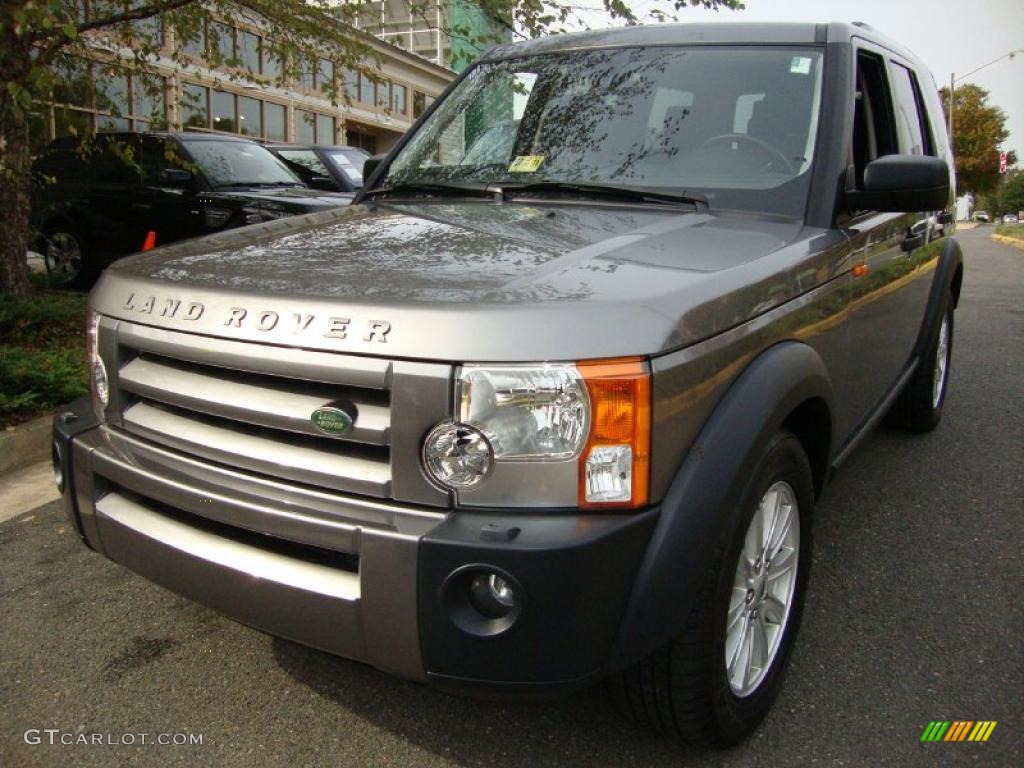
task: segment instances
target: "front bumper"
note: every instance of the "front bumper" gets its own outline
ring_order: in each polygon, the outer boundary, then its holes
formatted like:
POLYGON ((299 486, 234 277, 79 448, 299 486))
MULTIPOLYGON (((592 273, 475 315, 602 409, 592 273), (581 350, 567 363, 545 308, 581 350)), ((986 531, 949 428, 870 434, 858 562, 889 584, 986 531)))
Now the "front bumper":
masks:
POLYGON ((54 422, 54 438, 65 476, 64 502, 70 521, 88 546, 154 582, 247 625, 331 653, 367 663, 388 673, 458 691, 505 696, 552 695, 582 687, 602 674, 658 511, 627 515, 528 515, 521 511, 447 514, 434 510, 367 500, 286 484, 178 454, 96 422, 86 399, 64 409, 54 422), (489 567, 511 575, 520 586, 523 608, 510 628, 496 635, 478 635, 453 620, 451 591, 460 588, 450 575, 468 567, 489 567))

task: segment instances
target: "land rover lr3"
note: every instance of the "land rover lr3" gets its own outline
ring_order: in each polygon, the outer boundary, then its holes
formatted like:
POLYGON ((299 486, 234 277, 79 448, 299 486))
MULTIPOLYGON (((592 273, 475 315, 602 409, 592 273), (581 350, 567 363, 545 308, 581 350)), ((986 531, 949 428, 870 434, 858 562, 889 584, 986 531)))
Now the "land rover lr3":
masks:
POLYGON ((794 643, 808 577, 813 509, 831 472, 883 416, 917 431, 934 428, 943 409, 962 263, 950 216, 954 176, 935 83, 916 58, 863 25, 664 25, 555 37, 495 48, 464 72, 368 177, 367 187, 350 209, 273 222, 130 256, 108 269, 91 296, 88 338, 93 393, 55 416, 55 469, 69 517, 86 545, 147 578, 252 627, 444 689, 481 695, 534 696, 568 692, 604 678, 628 711, 691 742, 731 745, 757 726, 777 693, 794 643))

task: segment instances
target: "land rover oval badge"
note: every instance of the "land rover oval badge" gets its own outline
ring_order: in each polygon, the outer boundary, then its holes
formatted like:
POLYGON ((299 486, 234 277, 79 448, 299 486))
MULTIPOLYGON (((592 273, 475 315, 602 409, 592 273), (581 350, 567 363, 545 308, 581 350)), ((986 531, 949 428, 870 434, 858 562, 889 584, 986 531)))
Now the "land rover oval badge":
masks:
POLYGON ((344 435, 352 429, 355 420, 356 412, 355 407, 349 404, 337 404, 320 407, 313 411, 310 418, 315 427, 322 433, 335 436, 344 435))

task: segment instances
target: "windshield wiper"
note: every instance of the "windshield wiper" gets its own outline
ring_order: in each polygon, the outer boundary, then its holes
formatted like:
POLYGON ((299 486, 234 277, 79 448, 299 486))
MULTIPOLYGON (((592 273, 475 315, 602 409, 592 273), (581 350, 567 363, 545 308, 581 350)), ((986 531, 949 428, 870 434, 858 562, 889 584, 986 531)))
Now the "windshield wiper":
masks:
POLYGON ((491 184, 491 191, 500 192, 507 197, 508 193, 554 192, 574 193, 583 196, 661 204, 679 204, 709 207, 709 201, 704 195, 694 192, 599 184, 556 181, 538 181, 521 184, 491 184))
POLYGON ((363 199, 369 199, 382 196, 423 195, 436 197, 453 196, 465 197, 470 196, 485 196, 491 194, 488 184, 461 184, 437 182, 404 182, 386 187, 379 187, 363 192, 363 199))
POLYGON ((269 182, 230 182, 217 185, 216 189, 243 188, 257 188, 280 187, 303 187, 298 183, 289 181, 269 182))

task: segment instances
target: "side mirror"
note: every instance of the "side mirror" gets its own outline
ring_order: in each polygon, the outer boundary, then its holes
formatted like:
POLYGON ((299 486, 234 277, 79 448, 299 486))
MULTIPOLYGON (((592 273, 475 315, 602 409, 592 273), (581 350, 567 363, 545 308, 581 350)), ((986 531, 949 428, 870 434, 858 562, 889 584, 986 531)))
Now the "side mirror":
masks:
POLYGON ((172 188, 188 188, 191 184, 193 179, 192 174, 185 170, 176 168, 164 168, 159 175, 159 180, 161 185, 172 188))
POLYGON ((370 157, 365 160, 362 173, 364 185, 368 185, 376 171, 386 157, 386 154, 378 154, 370 157))
POLYGON ((309 179, 309 186, 314 189, 324 191, 333 192, 342 191, 339 185, 333 178, 326 176, 318 175, 309 179))
POLYGON ((936 157, 917 155, 887 155, 870 162, 865 168, 863 189, 847 191, 846 195, 847 209, 852 210, 871 210, 883 212, 920 212, 944 209, 949 202, 950 187, 948 166, 945 161, 936 157))

